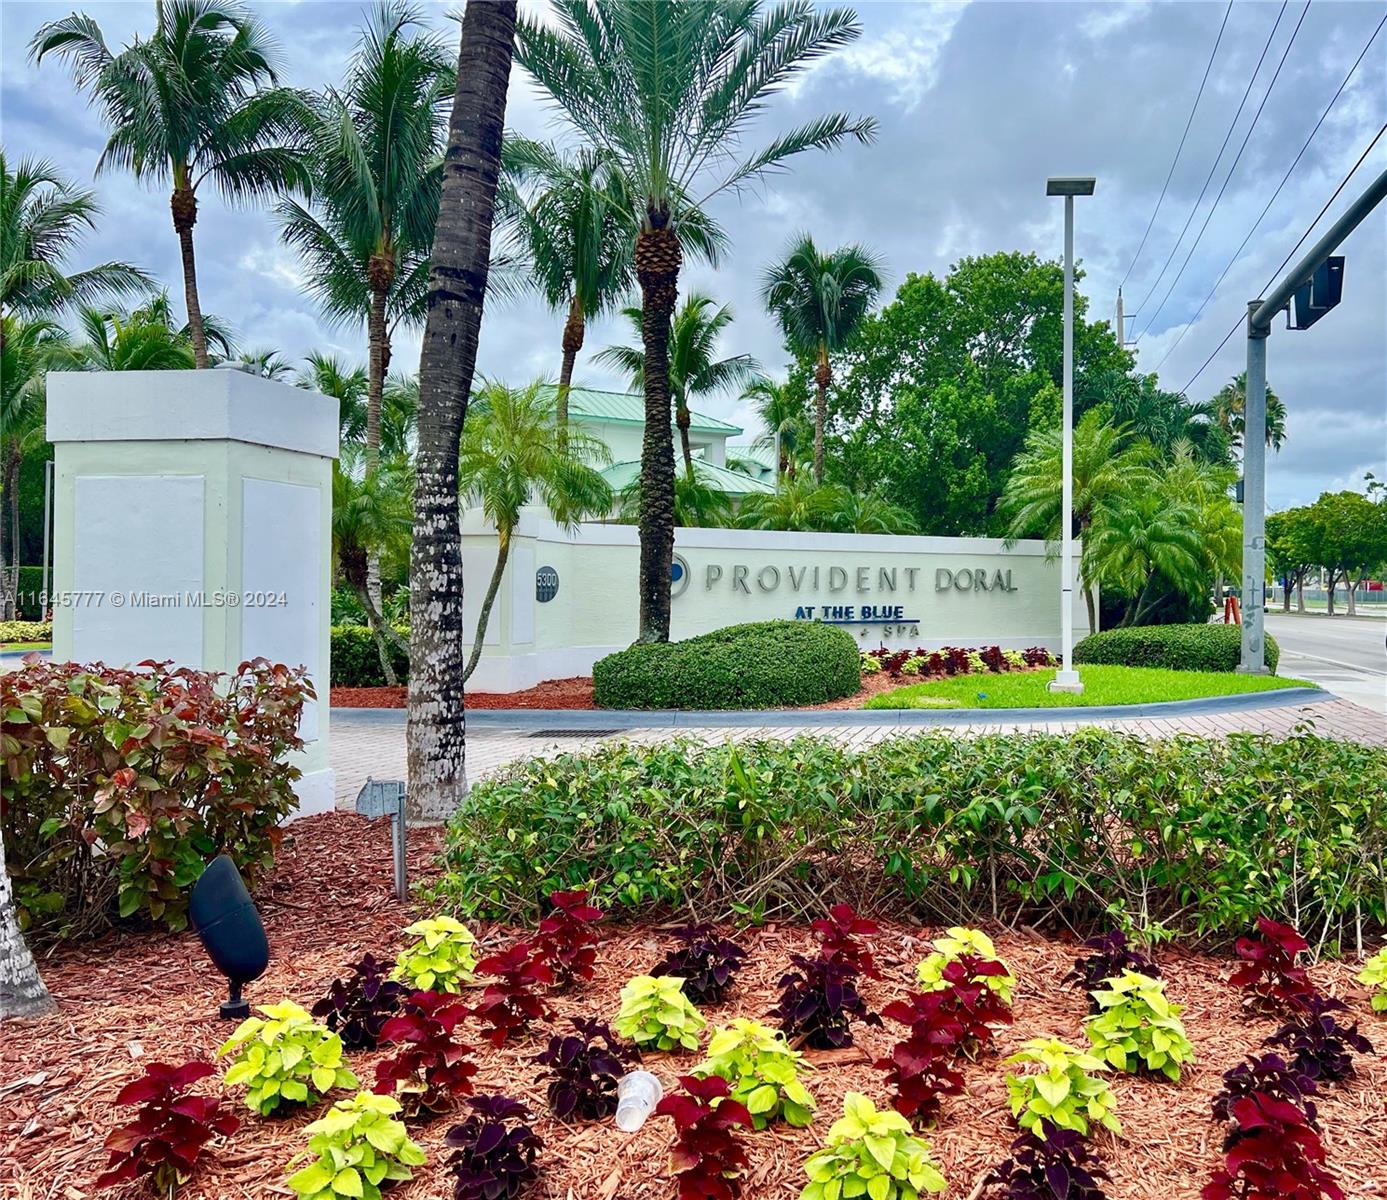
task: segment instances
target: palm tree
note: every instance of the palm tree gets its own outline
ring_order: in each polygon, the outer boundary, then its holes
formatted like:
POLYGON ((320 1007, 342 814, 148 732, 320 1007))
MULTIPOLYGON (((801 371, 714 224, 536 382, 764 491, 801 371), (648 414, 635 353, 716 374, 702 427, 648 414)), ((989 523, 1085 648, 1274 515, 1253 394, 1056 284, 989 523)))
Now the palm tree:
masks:
MULTIPOLYGON (((166 294, 161 294, 134 311, 105 310, 83 305, 77 312, 78 325, 86 340, 55 351, 54 365, 57 369, 114 371, 131 370, 174 370, 195 368, 195 356, 190 329, 187 325, 175 327, 166 294)), ((230 358, 234 350, 233 338, 218 317, 207 313, 204 317, 204 332, 207 342, 218 346, 222 356, 230 358)))
POLYGON ((737 524, 743 528, 773 530, 826 530, 833 527, 840 500, 833 489, 815 484, 811 479, 798 477, 785 480, 775 493, 758 493, 745 497, 739 509, 737 524))
POLYGON ((113 261, 70 274, 64 270, 64 263, 86 233, 94 228, 100 211, 93 192, 76 187, 47 162, 23 158, 12 172, 4 151, 0 147, 0 315, 44 320, 75 304, 92 303, 106 296, 129 296, 144 293, 153 287, 149 276, 137 267, 113 261))
POLYGON ((1090 560, 1100 583, 1133 600, 1121 624, 1140 625, 1160 595, 1156 585, 1162 578, 1178 592, 1194 596, 1204 585, 1203 563, 1196 511, 1156 487, 1133 487, 1103 506, 1090 530, 1084 557, 1090 560))
MULTIPOLYGON (((732 308, 725 304, 711 312, 715 303, 711 297, 695 292, 689 296, 674 316, 668 339, 668 391, 675 408, 675 419, 679 431, 686 479, 694 479, 694 465, 689 437, 691 418, 689 403, 694 398, 715 393, 748 381, 758 367, 751 355, 741 354, 722 359, 715 358, 719 335, 733 320, 732 308)), ((599 353, 595 359, 628 372, 634 388, 644 388, 646 352, 639 346, 611 346, 599 353)), ((622 310, 639 339, 644 328, 644 319, 641 307, 628 307, 622 310)))
MULTIPOLYGON (((675 520, 677 528, 715 528, 732 527, 735 523, 735 503, 732 495, 704 476, 702 463, 697 463, 693 479, 681 473, 675 479, 675 520)), ((623 524, 637 524, 641 508, 641 478, 637 476, 621 490, 618 498, 616 521, 623 524)))
POLYGON ((0 1020, 38 1016, 52 1009, 54 1005, 24 939, 17 917, 10 877, 4 861, 3 827, 0 827, 0 1020))
POLYGON ((465 791, 465 665, 458 453, 475 367, 477 342, 487 288, 503 129, 516 23, 516 0, 467 4, 461 19, 460 70, 451 114, 443 179, 428 279, 427 308, 418 382, 415 517, 411 559, 411 645, 407 732, 409 816, 413 819, 442 819, 453 810, 465 791))
POLYGON ((367 371, 363 366, 349 367, 338 356, 315 351, 306 356, 307 367, 301 370, 296 381, 299 387, 321 394, 337 401, 339 408, 339 444, 344 445, 358 445, 364 442, 366 414, 367 371))
MULTIPOLYGON (((1096 630, 1098 616, 1094 587, 1097 582, 1097 567, 1086 536, 1101 508, 1129 489, 1152 486, 1153 477, 1148 467, 1154 458, 1148 442, 1131 443, 1127 426, 1111 423, 1102 407, 1087 411, 1073 428, 1073 502, 1074 532, 1082 541, 1080 572, 1090 629, 1096 630)), ((1058 427, 1030 430, 1023 450, 1015 457, 998 507, 1005 520, 1008 545, 1025 537, 1041 537, 1056 543, 1061 537, 1062 496, 1061 492, 1062 434, 1058 427)))
POLYGON ((668 641, 674 518, 674 470, 668 344, 683 254, 681 237, 714 194, 756 182, 804 150, 834 147, 849 138, 871 140, 874 122, 839 114, 821 117, 781 134, 740 160, 739 147, 768 98, 815 59, 859 36, 860 28, 850 9, 814 10, 807 0, 791 0, 763 12, 757 0, 555 0, 555 25, 528 16, 518 25, 515 57, 549 95, 583 141, 612 159, 631 190, 635 236, 633 262, 642 297, 645 405, 640 534, 640 641, 668 641))
MULTIPOLYGON (((1203 409, 1228 436, 1234 448, 1241 448, 1245 431, 1246 371, 1235 376, 1219 390, 1203 409)), ((1282 448, 1286 431, 1286 410, 1284 404, 1268 384, 1266 388, 1266 445, 1278 451, 1282 448)))
POLYGON ((808 436, 809 424, 802 396, 787 383, 781 384, 763 376, 752 380, 742 392, 741 398, 750 402, 767 431, 752 444, 758 449, 770 449, 776 456, 776 482, 778 487, 781 479, 794 479, 798 455, 808 436))
POLYGON ((835 505, 830 518, 832 531, 865 534, 911 534, 919 532, 918 522, 910 512, 875 493, 861 493, 841 485, 826 485, 833 493, 835 505))
POLYGON ((769 311, 776 317, 791 352, 814 360, 817 391, 814 426, 814 474, 816 482, 823 483, 824 435, 827 416, 827 391, 832 382, 831 354, 841 350, 868 312, 883 287, 881 260, 862 245, 849 245, 821 254, 808 234, 801 234, 791 243, 783 260, 770 266, 763 277, 762 296, 769 311))
POLYGON ((574 430, 561 435, 542 380, 520 390, 490 381, 479 392, 469 420, 464 424, 459 463, 460 490, 464 503, 477 504, 497 531, 498 549, 496 562, 480 609, 470 658, 463 677, 469 680, 479 662, 490 615, 509 557, 512 538, 526 503, 541 502, 559 525, 571 531, 586 517, 606 515, 612 505, 611 488, 592 464, 608 459, 603 442, 574 430))
POLYGON ((261 23, 231 0, 156 0, 156 30, 150 38, 138 38, 118 53, 111 52, 95 19, 79 12, 43 26, 32 39, 29 53, 36 61, 53 52, 71 61, 76 86, 100 107, 111 134, 96 168, 125 167, 141 179, 172 182, 171 214, 180 243, 187 314, 196 366, 203 369, 210 364, 197 284, 193 232, 197 217, 197 191, 208 178, 228 202, 239 203, 308 185, 308 175, 296 142, 305 114, 305 99, 295 90, 276 86, 270 39, 261 23))
POLYGON ((251 368, 251 373, 261 378, 277 381, 284 380, 294 373, 293 365, 274 348, 260 348, 252 351, 244 351, 238 356, 237 361, 247 367, 251 368))

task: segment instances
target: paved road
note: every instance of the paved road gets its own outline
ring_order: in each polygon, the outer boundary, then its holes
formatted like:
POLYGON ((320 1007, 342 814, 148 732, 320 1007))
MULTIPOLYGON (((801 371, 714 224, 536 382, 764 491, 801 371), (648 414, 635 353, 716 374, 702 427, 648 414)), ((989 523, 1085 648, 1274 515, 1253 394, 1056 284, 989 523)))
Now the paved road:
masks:
POLYGON ((1379 618, 1328 617, 1321 614, 1288 614, 1274 611, 1267 614, 1266 627, 1277 639, 1282 652, 1278 673, 1313 681, 1342 697, 1387 717, 1387 623, 1379 618))

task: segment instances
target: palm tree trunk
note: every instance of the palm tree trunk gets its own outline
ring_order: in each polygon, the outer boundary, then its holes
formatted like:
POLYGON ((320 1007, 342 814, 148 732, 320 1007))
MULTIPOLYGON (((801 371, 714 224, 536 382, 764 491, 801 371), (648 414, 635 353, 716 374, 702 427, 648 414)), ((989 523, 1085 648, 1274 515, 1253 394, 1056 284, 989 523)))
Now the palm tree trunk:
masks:
POLYGON ((498 529, 498 555, 480 611, 471 654, 464 675, 464 680, 470 679, 476 668, 482 653, 485 634, 489 623, 489 618, 508 560, 511 539, 509 530, 498 529))
MULTIPOLYGON (((387 347, 386 304, 388 289, 393 278, 393 266, 384 256, 372 255, 368 269, 371 279, 371 302, 368 317, 368 383, 365 451, 365 468, 369 478, 379 467, 381 437, 380 430, 383 390, 387 364, 387 347)), ((367 589, 377 610, 382 606, 379 552, 373 548, 367 555, 367 589)))
POLYGON ((184 282, 186 311, 196 368, 205 369, 210 366, 203 319, 198 292, 193 236, 193 230, 197 217, 197 203, 195 194, 189 187, 176 185, 171 197, 171 208, 174 226, 179 238, 184 282))
POLYGON ((1082 590, 1084 595, 1090 633, 1099 632, 1098 625, 1097 610, 1092 586, 1084 586, 1082 590))
POLYGON ((393 646, 409 656, 409 645, 384 618, 374 597, 369 592, 369 573, 366 582, 354 582, 354 591, 366 615, 368 624, 376 641, 379 659, 386 686, 397 687, 398 681, 388 649, 393 646))
POLYGON ((10 878, 4 863, 3 831, 0 829, 0 1020, 36 1016, 53 1009, 54 1004, 44 984, 19 927, 10 878))
POLYGON ((824 437, 827 411, 826 406, 827 391, 832 378, 826 346, 821 344, 815 370, 816 390, 815 427, 813 462, 815 481, 820 486, 823 482, 824 454, 824 437))
POLYGON ((414 538, 411 558, 412 624, 407 729, 408 817, 435 821, 450 814, 466 793, 465 754, 463 587, 458 470, 458 449, 472 382, 487 281, 502 135, 516 19, 516 0, 467 4, 462 17, 458 72, 429 277, 426 322, 420 364, 414 538))
POLYGON ((676 232, 668 227, 669 209, 647 207, 647 223, 638 236, 635 252, 637 277, 642 293, 642 334, 644 360, 645 419, 642 445, 639 526, 640 552, 639 642, 668 642, 670 633, 671 581, 675 520, 674 465, 668 365, 668 343, 683 253, 676 232))
POLYGON ((691 423, 690 411, 681 394, 676 400, 676 422, 679 430, 683 460, 687 477, 690 482, 694 481, 694 465, 692 457, 689 435, 691 423))
POLYGON ((21 552, 19 544, 18 497, 19 472, 22 461, 22 452, 16 440, 12 440, 5 453, 2 479, 0 483, 6 502, 8 521, 0 515, 0 589, 0 620, 14 620, 17 616, 17 594, 21 552), (7 568, 12 568, 16 583, 15 589, 11 590, 5 582, 7 568))
POLYGON ((561 448, 566 448, 569 416, 569 396, 576 356, 583 346, 585 335, 585 318, 579 298, 575 295, 571 301, 562 336, 562 362, 556 397, 556 422, 561 448))

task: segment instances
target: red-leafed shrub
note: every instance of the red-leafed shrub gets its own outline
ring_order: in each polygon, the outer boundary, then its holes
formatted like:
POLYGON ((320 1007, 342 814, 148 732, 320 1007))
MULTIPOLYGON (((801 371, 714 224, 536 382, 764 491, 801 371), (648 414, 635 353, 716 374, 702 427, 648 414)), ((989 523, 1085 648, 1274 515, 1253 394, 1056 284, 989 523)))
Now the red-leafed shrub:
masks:
POLYGON ((1343 1193, 1334 1176, 1324 1166, 1326 1154, 1319 1135, 1310 1125, 1306 1114, 1292 1103, 1257 1093, 1236 1100, 1230 1108, 1236 1126, 1225 1145, 1225 1163, 1202 1189, 1202 1200, 1343 1200, 1343 1193))
POLYGON ((471 1079, 477 1072, 477 1065, 470 1060, 468 1046, 453 1039, 454 1031, 470 1012, 455 996, 429 991, 415 991, 404 1001, 402 1013, 387 1020, 380 1031, 380 1040, 399 1046, 394 1056, 377 1064, 374 1092, 397 1097, 408 1116, 446 1111, 456 1098, 473 1092, 471 1079))
POLYGON ((216 1134, 231 1136, 240 1124, 235 1116, 220 1113, 219 1098, 189 1094, 188 1090, 194 1083, 215 1073, 210 1063, 192 1060, 178 1067, 160 1063, 148 1063, 143 1076, 124 1086, 114 1103, 124 1106, 141 1105, 134 1120, 113 1130, 104 1144, 111 1155, 106 1169, 95 1181, 97 1187, 108 1187, 149 1173, 155 1189, 162 1197, 171 1197, 179 1184, 189 1177, 206 1143, 216 1134))
MULTIPOLYGON (((888 1057, 879 1060, 873 1065, 886 1073, 887 1082, 893 1088, 892 1105, 898 1112, 923 1124, 933 1123, 939 1111, 943 1096, 960 1094, 963 1090, 963 1075, 951 1066, 948 1051, 912 1036, 895 1044, 888 1057)), ((892 1005, 884 1011, 889 1016, 892 1005)))
POLYGON ((679 1200, 733 1200, 739 1193, 738 1177, 747 1165, 746 1153, 732 1131, 738 1126, 753 1128, 752 1116, 744 1105, 729 1098, 731 1084, 717 1075, 704 1079, 682 1075, 678 1080, 684 1092, 662 1097, 655 1110, 656 1115, 668 1115, 675 1121, 676 1137, 670 1160, 671 1171, 677 1175, 679 1200))
POLYGON ((491 1028, 485 1035, 492 1045, 499 1048, 511 1039, 527 1032, 532 1021, 548 1019, 552 1014, 540 989, 553 983, 553 975, 550 969, 538 956, 534 946, 524 941, 484 958, 477 963, 477 973, 493 976, 497 981, 486 986, 479 1002, 472 1010, 474 1016, 491 1028))
POLYGON ((1288 1102, 1303 1110, 1310 1128, 1318 1129, 1316 1105, 1308 1098, 1317 1092, 1317 1083, 1309 1075, 1294 1068, 1278 1055, 1268 1054, 1258 1057, 1252 1056, 1223 1074, 1224 1088, 1213 1097, 1212 1110, 1215 1120, 1231 1121, 1233 1105, 1239 1100, 1260 1092, 1266 1098, 1288 1102))
POLYGON ((304 672, 256 658, 229 677, 150 661, 131 669, 31 661, 18 671, 0 673, 4 758, 0 778, 0 821, 21 924, 65 936, 92 932, 116 918, 142 917, 174 930, 186 927, 188 892, 210 859, 226 851, 251 883, 270 868, 281 836, 280 822, 297 804, 292 788, 301 773, 285 756, 303 746, 297 730, 305 702, 315 697, 304 672))
POLYGON ((602 917, 602 911, 590 904, 587 890, 557 891, 550 892, 551 912, 541 920, 534 943, 536 953, 551 971, 556 987, 566 989, 579 980, 589 980, 593 977, 596 955, 597 933, 593 927, 602 917))
POLYGON ((810 926, 821 940, 820 957, 824 960, 870 978, 880 978, 869 948, 857 939, 875 935, 880 929, 874 921, 859 916, 850 904, 840 903, 831 907, 829 917, 816 919, 810 926))
POLYGON ((1308 943, 1293 927, 1259 916, 1256 923, 1258 935, 1237 938, 1235 949, 1241 961, 1230 976, 1229 984, 1249 991, 1254 1006, 1266 1010, 1294 1008, 1309 999, 1317 991, 1305 968, 1296 964, 1296 956, 1308 948, 1308 943))
POLYGON ((965 647, 946 647, 939 650, 920 648, 893 651, 883 646, 867 653, 893 678, 912 673, 917 677, 950 676, 975 672, 976 665, 969 656, 976 653, 986 670, 997 673, 1026 668, 1033 668, 1057 665, 1054 656, 1043 647, 1032 647, 1019 652, 1005 651, 995 644, 971 650, 965 647), (906 663, 917 663, 906 672, 906 663))
POLYGON ((1004 964, 970 955, 964 955, 942 968, 941 977, 946 986, 933 991, 912 993, 886 1007, 881 1015, 911 1027, 911 1038, 949 1055, 960 1053, 974 1057, 995 1038, 995 1026, 1013 1023, 1011 1009, 985 980, 1008 973, 1004 964))

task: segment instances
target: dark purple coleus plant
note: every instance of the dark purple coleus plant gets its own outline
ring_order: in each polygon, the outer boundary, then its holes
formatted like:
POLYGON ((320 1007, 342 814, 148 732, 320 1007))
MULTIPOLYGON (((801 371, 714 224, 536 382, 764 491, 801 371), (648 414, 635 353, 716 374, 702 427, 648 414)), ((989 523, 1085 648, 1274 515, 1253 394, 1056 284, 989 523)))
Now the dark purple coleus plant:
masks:
POLYGON ((617 1106, 616 1083, 630 1065, 640 1061, 639 1051, 616 1040, 606 1023, 593 1019, 573 1018, 574 1034, 552 1036, 546 1050, 534 1056, 534 1060, 548 1068, 548 1098, 551 1109, 560 1120, 580 1119, 599 1120, 615 1112, 617 1106))
POLYGON ((114 1129, 104 1143, 110 1156, 107 1168, 95 1181, 97 1187, 108 1187, 149 1173, 156 1191, 163 1196, 171 1196, 180 1181, 190 1175, 206 1143, 217 1133, 228 1137, 240 1127, 236 1116, 221 1113, 219 1098, 189 1094, 190 1086, 215 1073, 210 1063, 194 1060, 177 1067, 157 1062, 147 1064, 143 1075, 123 1087, 114 1102, 121 1106, 141 1106, 133 1121, 114 1129))
POLYGON ((382 962, 369 953, 350 966, 347 978, 332 981, 327 994, 312 1007, 312 1015, 324 1021, 329 1029, 338 1033, 345 1047, 353 1049, 374 1049, 378 1044, 382 1026, 400 1010, 402 1001, 409 993, 408 985, 387 979, 393 964, 382 962))
POLYGON ((1104 1200, 1105 1194, 1100 1184, 1110 1179, 1101 1162, 1076 1131, 1058 1128, 1043 1120, 1038 1134, 1026 1133, 1013 1142, 1010 1157, 993 1169, 990 1181, 1003 1189, 1000 1194, 1008 1200, 1104 1200))
POLYGON ((880 929, 874 921, 860 916, 850 904, 840 903, 831 907, 828 917, 813 921, 811 927, 821 940, 820 958, 835 964, 851 968, 853 972, 871 978, 881 978, 876 968, 869 948, 858 939, 876 934, 880 929))
POLYGON ((474 1111, 463 1122, 452 1127, 444 1137, 444 1145, 453 1151, 449 1165, 455 1180, 454 1200, 508 1200, 519 1195, 538 1176, 537 1157, 544 1144, 528 1123, 531 1114, 519 1101, 500 1095, 473 1096, 466 1102, 474 1111))
POLYGON ((1226 1122, 1232 1120, 1232 1106, 1237 1100, 1259 1093, 1266 1097, 1291 1103, 1302 1110, 1310 1127, 1318 1129, 1316 1105, 1308 1098, 1318 1091, 1314 1078, 1288 1064, 1284 1058, 1274 1053, 1251 1057, 1223 1073, 1224 1088, 1213 1097, 1212 1110, 1215 1120, 1226 1122))
POLYGON ((1091 995, 1106 979, 1120 977, 1124 970, 1131 970, 1153 978, 1160 978, 1160 970, 1152 959, 1129 945, 1126 934, 1118 929, 1106 934, 1085 939, 1082 946, 1094 952, 1075 960, 1073 967, 1063 982, 1077 985, 1090 995, 1089 1001, 1090 1011, 1097 1012, 1100 1007, 1091 995))
POLYGON ((847 963, 793 954, 789 956, 794 968, 782 976, 778 984, 781 991, 779 1002, 768 1014, 779 1019, 781 1029, 792 1042, 815 1048, 833 1048, 853 1045, 850 1023, 854 1018, 870 1025, 881 1026, 881 1018, 869 1010, 856 989, 857 970, 847 963))
POLYGON ((1289 1021, 1266 1040, 1266 1045, 1283 1048, 1288 1054, 1291 1068, 1318 1081, 1338 1081, 1354 1074, 1353 1052, 1372 1054, 1372 1044, 1359 1030, 1356 1022, 1350 1026, 1342 1025, 1333 1014, 1347 1010, 1343 1001, 1317 994, 1302 1002, 1289 1021))
POLYGON ((653 976, 676 976, 685 979, 684 993, 696 1005, 715 1004, 723 999, 748 952, 729 939, 719 936, 711 923, 690 924, 673 932, 681 945, 671 951, 647 973, 653 976))

